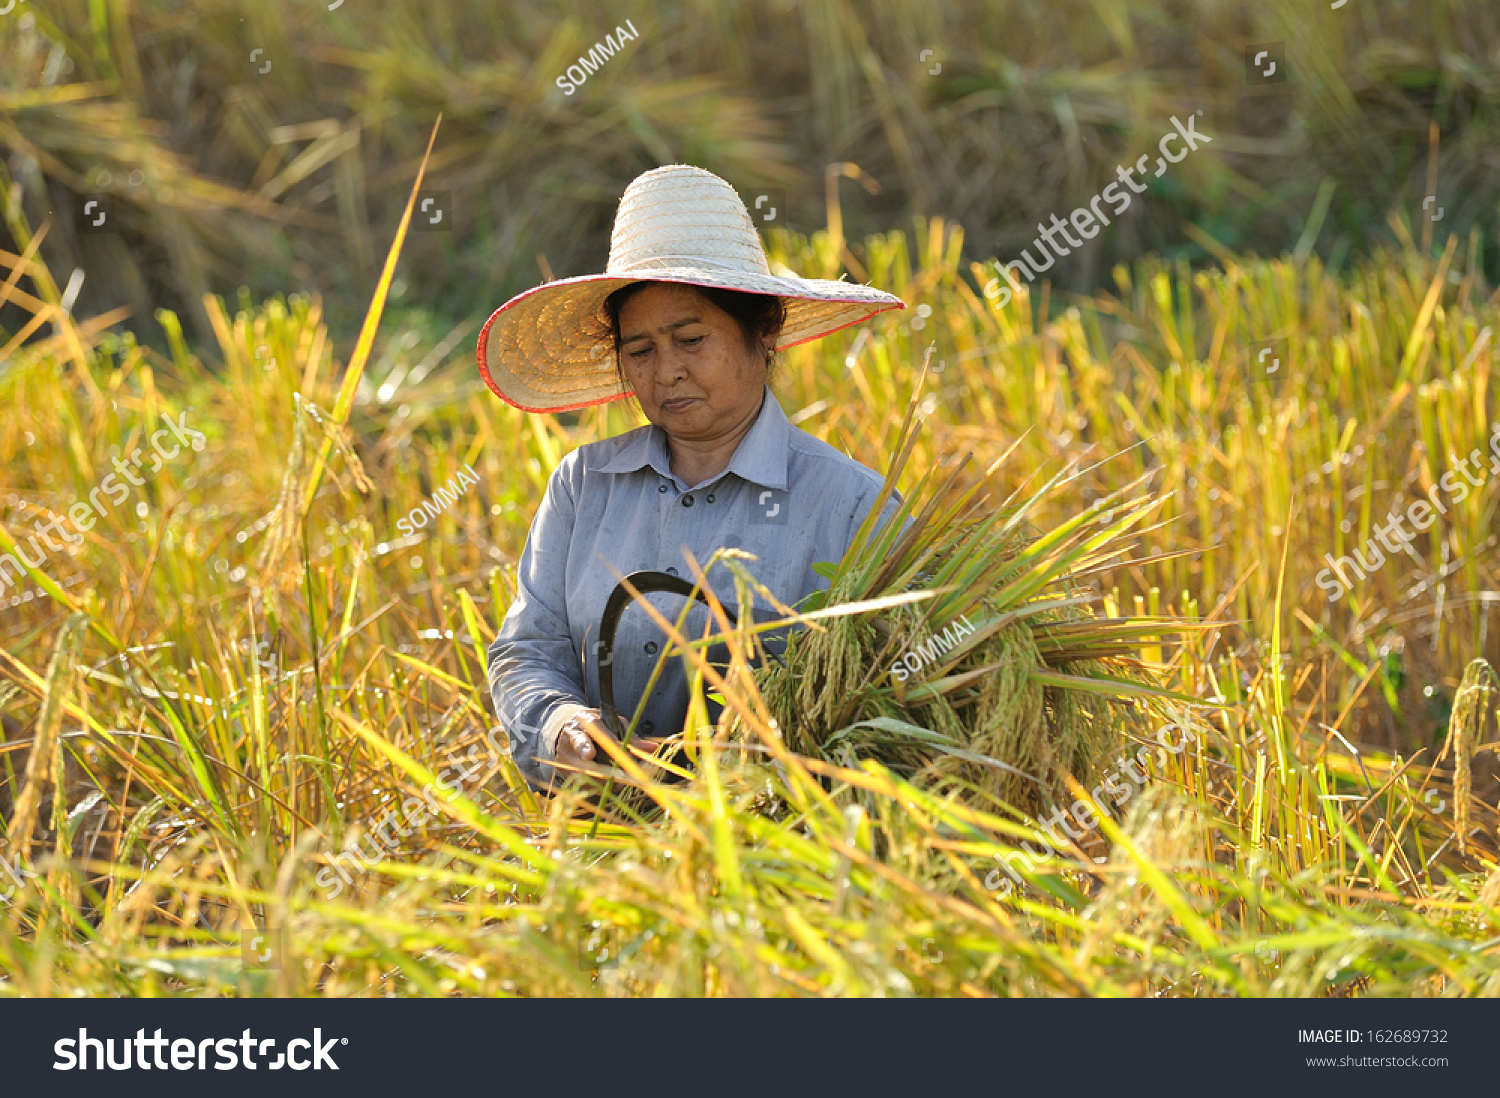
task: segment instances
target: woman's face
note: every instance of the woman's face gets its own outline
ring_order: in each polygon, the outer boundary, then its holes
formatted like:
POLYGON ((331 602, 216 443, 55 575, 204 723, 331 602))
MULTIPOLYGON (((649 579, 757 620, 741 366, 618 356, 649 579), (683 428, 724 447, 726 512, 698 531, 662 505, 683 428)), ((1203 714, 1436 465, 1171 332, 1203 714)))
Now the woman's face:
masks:
POLYGON ((704 442, 733 433, 757 413, 766 377, 765 357, 746 351, 737 321, 688 286, 656 283, 632 295, 619 311, 621 365, 647 419, 673 438, 704 442))

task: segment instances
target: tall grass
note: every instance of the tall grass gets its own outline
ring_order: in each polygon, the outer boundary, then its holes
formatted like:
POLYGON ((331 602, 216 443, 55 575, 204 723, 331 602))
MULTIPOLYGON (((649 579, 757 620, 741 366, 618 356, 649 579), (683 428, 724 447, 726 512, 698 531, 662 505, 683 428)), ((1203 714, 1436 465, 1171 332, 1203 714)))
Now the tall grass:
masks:
MULTIPOLYGON (((1037 497, 1027 517, 1042 537, 1121 506, 1110 494, 1138 479, 1160 500, 1150 525, 1089 569, 1107 617, 1144 613, 1211 625, 1149 655, 1179 693, 1222 703, 1190 720, 1198 740, 1179 756, 1156 752, 1147 789, 1041 864, 1015 854, 1043 836, 1028 806, 978 806, 864 750, 839 760, 759 740, 695 739, 696 779, 665 785, 622 756, 660 812, 650 824, 594 813, 584 787, 537 799, 490 734, 483 652, 514 592, 514 565, 545 479, 568 448, 631 425, 627 407, 592 408, 570 421, 524 415, 488 397, 473 374, 468 337, 430 364, 399 316, 369 327, 348 368, 315 298, 204 302, 215 342, 175 341, 172 359, 60 312, 34 258, 2 257, 51 331, 11 348, 0 375, 6 547, 87 494, 169 416, 184 414, 207 441, 168 462, 0 606, 0 806, 13 891, 0 915, 0 988, 6 994, 952 994, 1309 995, 1361 987, 1372 996, 1500 993, 1494 746, 1494 482, 1438 522, 1421 576, 1395 561, 1334 606, 1310 585, 1318 560, 1443 468, 1435 451, 1483 446, 1496 304, 1470 253, 1397 253, 1334 280, 1313 261, 1239 259, 1202 276, 1153 260, 1118 274, 1119 294, 1071 302, 1053 322, 1026 292, 997 314, 964 277, 958 233, 937 221, 863 242, 871 277, 914 308, 790 353, 781 399, 798 424, 881 470, 902 454, 901 491, 972 452, 992 499, 1027 499, 1073 461, 1075 480, 1037 497), (483 481, 419 535, 397 538, 395 520, 466 463, 483 481), (274 972, 242 966, 236 930, 266 921, 289 930, 294 958, 274 972), (408 827, 433 772, 476 759, 474 778, 408 827), (919 402, 924 424, 903 436, 905 399, 930 342, 935 381, 919 402), (1245 371, 1272 332, 1289 350, 1278 388, 1245 371), (340 855, 394 822, 395 851, 364 870, 340 855)), ((837 268, 837 239, 776 237, 773 258, 813 277, 837 268)), ((767 715, 745 682, 725 683, 726 708, 749 721, 767 715)), ((1122 720, 1125 751, 1156 746, 1122 720)))

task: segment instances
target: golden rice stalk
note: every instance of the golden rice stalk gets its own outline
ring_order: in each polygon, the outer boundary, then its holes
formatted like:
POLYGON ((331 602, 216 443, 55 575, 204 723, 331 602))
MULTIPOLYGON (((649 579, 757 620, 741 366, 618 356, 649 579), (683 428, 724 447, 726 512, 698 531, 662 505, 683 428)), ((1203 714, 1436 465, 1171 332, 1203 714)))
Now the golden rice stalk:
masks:
POLYGON ((1454 779, 1455 823, 1460 853, 1467 853, 1467 839, 1470 828, 1470 802, 1472 782, 1472 759, 1476 745, 1490 710, 1490 693, 1500 682, 1493 668, 1482 657, 1472 660, 1466 669, 1455 699, 1447 737, 1437 759, 1442 762, 1451 750, 1454 756, 1454 779))
POLYGON ((43 786, 60 766, 60 759, 54 758, 60 751, 60 729, 83 630, 87 623, 87 615, 75 614, 69 617, 60 630, 47 669, 41 710, 36 721, 36 729, 21 791, 16 801, 7 833, 13 863, 29 860, 33 831, 37 818, 43 786))
POLYGON ((303 418, 301 414, 302 395, 294 393, 298 413, 293 418, 293 437, 276 504, 272 514, 277 515, 269 536, 263 546, 256 566, 263 575, 274 575, 285 552, 294 542, 301 518, 298 505, 299 493, 304 476, 307 450, 303 418))

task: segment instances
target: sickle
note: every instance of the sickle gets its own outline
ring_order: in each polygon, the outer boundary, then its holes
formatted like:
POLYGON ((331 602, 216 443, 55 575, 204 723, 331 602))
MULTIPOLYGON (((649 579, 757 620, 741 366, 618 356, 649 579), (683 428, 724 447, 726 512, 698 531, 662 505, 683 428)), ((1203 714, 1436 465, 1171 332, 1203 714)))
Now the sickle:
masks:
MULTIPOLYGON (((662 592, 695 598, 707 606, 708 600, 703 591, 680 577, 660 571, 642 570, 628 574, 610 593, 600 622, 599 645, 600 652, 598 674, 602 718, 607 728, 623 742, 628 742, 625 724, 616 710, 612 658, 615 636, 621 617, 634 598, 625 583, 632 585, 641 596, 662 592)), ((729 617, 738 617, 737 606, 720 601, 729 617)))

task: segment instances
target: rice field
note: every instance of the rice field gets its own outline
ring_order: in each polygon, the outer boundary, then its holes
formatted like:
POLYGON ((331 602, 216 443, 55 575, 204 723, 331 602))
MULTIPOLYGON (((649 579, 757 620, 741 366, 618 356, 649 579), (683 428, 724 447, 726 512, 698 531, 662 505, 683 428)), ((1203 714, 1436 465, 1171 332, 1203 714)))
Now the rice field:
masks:
MULTIPOLYGON (((356 340, 338 338, 316 296, 203 300, 213 340, 191 339, 167 312, 168 354, 66 311, 22 213, 13 208, 0 297, 34 316, 0 351, 0 552, 22 557, 24 577, 0 563, 0 819, 0 995, 110 995, 1475 996, 1500 992, 1496 782, 1500 489, 1485 477, 1459 500, 1443 480, 1457 455, 1486 454, 1500 410, 1490 387, 1500 296, 1486 281, 1479 233, 1425 253, 1414 240, 1331 275, 1313 255, 1264 260, 1227 253, 1205 270, 1151 257, 1113 272, 1114 292, 1056 300, 1047 286, 1024 287, 998 312, 981 292, 992 266, 962 263, 962 230, 935 219, 863 241, 870 281, 903 297, 910 309, 788 352, 777 395, 795 423, 888 476, 926 517, 910 543, 853 554, 825 607, 898 595, 930 564, 939 597, 826 617, 801 656, 853 692, 746 673, 747 632, 729 631, 737 669, 719 679, 694 645, 680 658, 725 699, 719 729, 687 732, 691 780, 667 782, 627 754, 612 792, 580 784, 541 798, 522 782, 489 713, 483 653, 514 593, 514 567, 547 476, 570 448, 635 425, 624 404, 547 418, 504 407, 478 380, 469 330, 438 339, 386 305, 404 220, 356 340), (1038 624, 994 643, 1025 658, 1026 676, 993 671, 933 691, 928 727, 898 727, 913 705, 887 674, 890 652, 962 615, 984 623, 1010 610, 1038 624), (1445 510, 1401 552, 1330 600, 1316 576, 1416 498, 1445 499, 1445 510), (978 722, 1011 733, 979 746, 1049 772, 1043 795, 984 777, 995 769, 957 753, 978 722), (479 480, 422 530, 399 524, 462 469, 479 480), (242 950, 245 932, 275 935, 278 965, 258 964, 242 950), (1048 830, 1061 806, 1083 826, 1048 830), (972 697, 999 723, 965 718, 972 697)), ((772 233, 772 259, 810 277, 838 277, 843 238, 772 233)))

